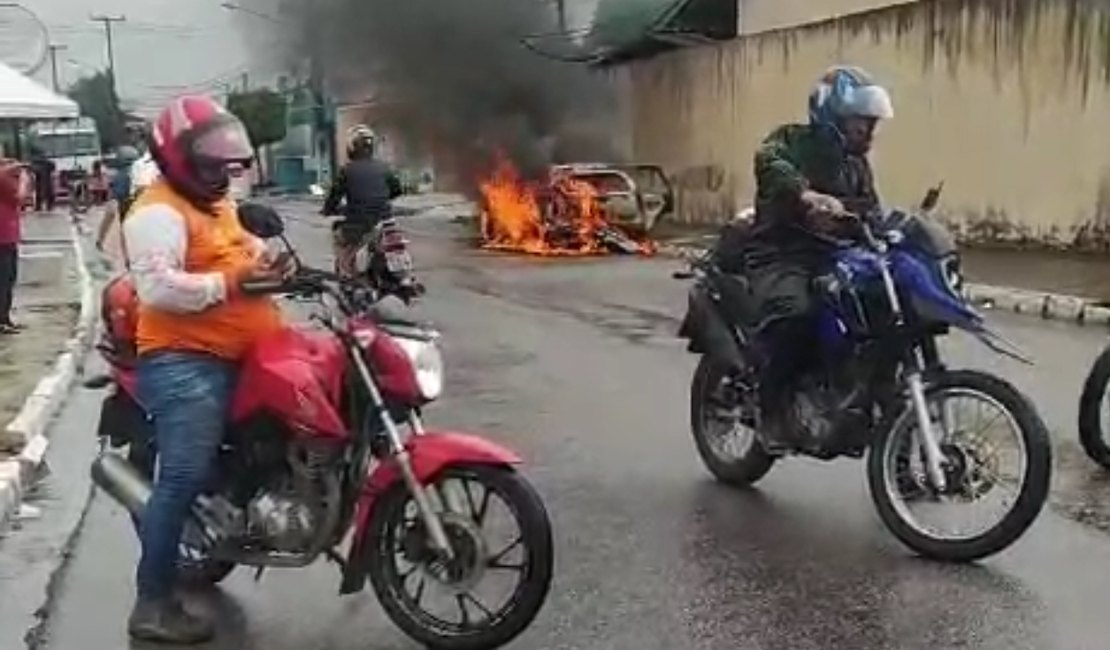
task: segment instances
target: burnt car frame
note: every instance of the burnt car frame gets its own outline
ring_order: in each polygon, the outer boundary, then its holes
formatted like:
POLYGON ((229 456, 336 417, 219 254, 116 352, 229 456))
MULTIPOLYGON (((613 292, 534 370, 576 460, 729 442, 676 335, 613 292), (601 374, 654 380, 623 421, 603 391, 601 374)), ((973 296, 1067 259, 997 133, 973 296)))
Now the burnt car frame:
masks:
POLYGON ((651 164, 570 163, 551 166, 550 173, 553 180, 561 176, 590 184, 597 193, 597 198, 610 222, 632 232, 649 233, 665 218, 673 213, 675 202, 673 187, 660 166, 651 164))

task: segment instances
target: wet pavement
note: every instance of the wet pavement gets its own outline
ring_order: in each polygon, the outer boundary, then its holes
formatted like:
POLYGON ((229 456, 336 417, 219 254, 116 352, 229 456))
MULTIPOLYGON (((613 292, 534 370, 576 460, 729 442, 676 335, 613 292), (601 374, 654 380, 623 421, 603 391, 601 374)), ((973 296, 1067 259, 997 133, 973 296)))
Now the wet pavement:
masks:
MULTIPOLYGON (((697 458, 687 426, 688 384, 695 361, 672 334, 684 303, 685 285, 668 278, 674 262, 617 258, 569 260, 521 258, 461 248, 456 225, 413 217, 417 260, 429 289, 424 312, 442 327, 449 371, 446 397, 427 411, 431 423, 481 432, 520 451, 553 519, 556 537, 556 579, 547 606, 513 648, 717 649, 938 648, 1091 650, 1105 648, 1110 626, 1104 612, 1110 589, 1100 570, 1110 564, 1110 537, 1061 515, 1078 499, 1110 501, 1110 486, 1074 452, 1074 415, 1082 377, 1105 341, 1104 332, 1010 316, 996 321, 1007 336, 1028 349, 1040 364, 1033 370, 994 357, 969 341, 957 339, 948 347, 952 364, 992 367, 1031 393, 1051 426, 1058 453, 1056 503, 1013 548, 977 566, 949 567, 911 557, 882 527, 869 502, 862 463, 794 460, 778 464, 755 490, 739 491, 713 484, 697 458)), ((335 567, 321 562, 306 570, 269 570, 258 583, 245 569, 234 573, 218 594, 196 597, 220 619, 221 635, 209 648, 262 649, 396 649, 417 647, 388 622, 370 593, 340 599, 335 567)), ((68 650, 129 648, 123 625, 131 600, 136 548, 125 513, 100 495, 93 499, 70 564, 59 576, 36 647, 68 650)), ((64 436, 81 436, 95 418, 95 400, 88 393, 67 408, 64 436)), ((325 251, 325 225, 293 223, 293 238, 318 261, 325 251)), ((76 481, 58 492, 79 494, 88 484, 76 481)))

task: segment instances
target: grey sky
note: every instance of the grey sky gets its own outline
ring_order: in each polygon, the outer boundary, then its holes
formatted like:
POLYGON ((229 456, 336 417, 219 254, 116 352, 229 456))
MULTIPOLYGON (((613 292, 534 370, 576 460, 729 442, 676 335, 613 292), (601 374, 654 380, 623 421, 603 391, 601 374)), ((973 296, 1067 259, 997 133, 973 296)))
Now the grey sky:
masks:
MULTIPOLYGON (((146 113, 181 89, 215 89, 225 80, 240 84, 241 72, 262 72, 259 66, 248 66, 248 52, 240 27, 241 21, 262 19, 236 15, 220 7, 221 0, 22 0, 21 4, 38 14, 47 25, 53 42, 68 46, 68 50, 61 54, 60 75, 65 85, 92 71, 106 67, 106 45, 102 26, 89 20, 90 13, 125 14, 128 20, 115 28, 115 46, 118 78, 123 99, 146 113)), ((49 82, 49 66, 35 76, 44 82, 49 82)))
MULTIPOLYGON (((264 54, 273 27, 265 19, 223 9, 220 0, 18 0, 21 4, 36 13, 48 26, 51 41, 68 47, 60 56, 60 76, 64 87, 82 76, 106 67, 106 48, 103 26, 89 20, 90 14, 124 14, 128 21, 115 27, 115 45, 118 79, 126 108, 145 114, 155 111, 169 98, 182 91, 199 90, 221 92, 225 83, 241 83, 243 72, 249 72, 253 83, 272 81, 281 65, 264 54)), ((589 23, 597 0, 567 0, 570 28, 577 28, 589 23)), ((44 83, 50 84, 50 72, 48 64, 34 76, 44 83)), ((238 0, 246 5, 275 3, 238 0)))

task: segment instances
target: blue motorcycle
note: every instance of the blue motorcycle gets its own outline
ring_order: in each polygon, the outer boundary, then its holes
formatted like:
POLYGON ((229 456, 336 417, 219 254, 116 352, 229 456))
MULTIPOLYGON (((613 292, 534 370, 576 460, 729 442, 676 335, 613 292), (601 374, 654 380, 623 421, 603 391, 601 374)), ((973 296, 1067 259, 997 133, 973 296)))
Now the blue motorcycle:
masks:
POLYGON ((690 270, 674 274, 677 279, 694 279, 680 336, 689 340, 688 350, 701 356, 691 387, 691 425, 698 452, 711 473, 722 482, 743 487, 758 481, 784 455, 805 455, 822 459, 867 456, 869 490, 883 522, 900 541, 922 556, 961 563, 991 555, 1009 546, 1032 524, 1045 502, 1050 484, 1051 448, 1046 426, 1029 399, 1003 379, 976 370, 951 370, 943 364, 938 341, 953 328, 964 330, 998 352, 1028 362, 1018 351, 987 327, 982 317, 963 297, 958 251, 947 231, 929 216, 941 188, 931 190, 917 215, 897 211, 881 217, 854 218, 854 238, 827 241, 833 248, 831 270, 815 279, 813 290, 819 298, 819 367, 797 380, 788 417, 791 443, 771 445, 761 435, 758 396, 761 365, 766 356, 753 341, 754 317, 749 283, 743 275, 723 272, 713 250, 690 262, 690 270))

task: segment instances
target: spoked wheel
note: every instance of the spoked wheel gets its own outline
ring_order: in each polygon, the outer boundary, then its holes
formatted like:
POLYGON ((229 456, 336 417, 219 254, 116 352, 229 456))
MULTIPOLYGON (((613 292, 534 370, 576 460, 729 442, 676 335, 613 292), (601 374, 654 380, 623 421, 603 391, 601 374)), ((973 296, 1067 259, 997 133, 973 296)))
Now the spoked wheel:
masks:
POLYGON ((1006 382, 984 373, 961 371, 946 374, 928 388, 926 396, 943 458, 944 487, 939 490, 928 474, 916 414, 908 408, 890 429, 877 439, 868 459, 868 475, 871 495, 885 524, 908 547, 928 558, 959 562, 971 561, 1002 551, 1022 535, 1042 509, 1048 493, 1051 468, 1051 448, 1046 427, 1029 400, 1006 382))
POLYGON ((1080 442, 1089 457, 1104 468, 1110 469, 1110 442, 1107 438, 1107 434, 1110 430, 1110 377, 1110 348, 1106 348, 1098 357, 1085 382, 1080 401, 1078 423, 1080 442))
POLYGON ((453 650, 496 648, 510 641, 527 628, 542 606, 549 589, 553 566, 553 542, 547 513, 537 494, 520 475, 508 468, 488 466, 452 466, 435 480, 433 491, 452 507, 440 516, 455 555, 449 560, 433 549, 412 497, 401 482, 390 488, 376 508, 370 538, 376 546, 370 560, 369 576, 385 612, 406 634, 429 647, 453 650))
POLYGON ((775 459, 766 453, 756 435, 755 427, 757 419, 754 407, 754 396, 749 394, 751 389, 744 386, 720 364, 714 362, 707 356, 703 356, 695 372, 691 388, 691 427, 699 454, 709 470, 718 480, 732 485, 747 486, 759 480, 769 471, 775 459))

